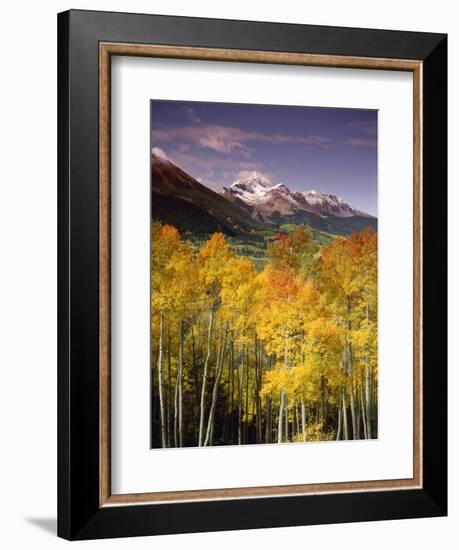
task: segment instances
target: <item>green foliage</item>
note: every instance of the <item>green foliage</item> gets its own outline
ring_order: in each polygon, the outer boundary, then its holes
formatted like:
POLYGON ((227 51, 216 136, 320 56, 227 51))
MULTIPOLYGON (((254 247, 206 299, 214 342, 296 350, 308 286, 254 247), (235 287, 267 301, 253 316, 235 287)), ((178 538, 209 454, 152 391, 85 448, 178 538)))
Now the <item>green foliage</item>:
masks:
POLYGON ((377 219, 364 216, 341 217, 335 216, 322 217, 316 214, 304 211, 299 211, 291 215, 286 215, 274 214, 271 218, 273 222, 281 225, 285 224, 302 225, 310 226, 319 231, 334 235, 348 236, 353 232, 360 232, 369 226, 375 233, 377 230, 377 219))

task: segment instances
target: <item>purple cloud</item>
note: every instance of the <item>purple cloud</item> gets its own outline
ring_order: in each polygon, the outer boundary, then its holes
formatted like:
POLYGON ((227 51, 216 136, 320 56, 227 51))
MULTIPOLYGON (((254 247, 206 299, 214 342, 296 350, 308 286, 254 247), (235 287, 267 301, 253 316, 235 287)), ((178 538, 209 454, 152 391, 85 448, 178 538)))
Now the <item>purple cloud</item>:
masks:
POLYGON ((377 131, 377 127, 376 122, 360 121, 362 122, 351 122, 348 126, 353 129, 355 129, 365 134, 370 135, 376 135, 377 131))
POLYGON ((377 140, 373 139, 359 138, 352 138, 344 142, 354 146, 375 147, 377 146, 377 140))
POLYGON ((204 148, 210 149, 220 153, 226 154, 237 153, 247 154, 251 151, 246 144, 252 142, 279 144, 324 145, 329 143, 330 139, 322 136, 311 135, 307 136, 300 136, 281 134, 268 134, 243 130, 239 128, 216 125, 209 125, 211 126, 199 127, 190 126, 153 130, 153 142, 167 142, 179 139, 183 141, 193 142, 204 148))

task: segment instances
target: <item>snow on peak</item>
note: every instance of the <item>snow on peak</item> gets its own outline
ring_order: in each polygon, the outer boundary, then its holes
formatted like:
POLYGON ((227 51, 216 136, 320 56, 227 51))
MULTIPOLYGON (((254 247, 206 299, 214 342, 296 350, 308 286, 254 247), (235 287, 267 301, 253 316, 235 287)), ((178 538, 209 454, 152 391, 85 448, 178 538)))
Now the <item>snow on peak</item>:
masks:
POLYGON ((331 215, 346 217, 365 214, 353 208, 341 198, 335 195, 314 190, 302 192, 293 191, 283 183, 272 184, 269 178, 258 172, 254 171, 237 180, 228 188, 224 188, 223 192, 239 199, 251 206, 255 206, 262 213, 269 214, 277 210, 282 213, 286 214, 301 210, 312 212, 324 217, 331 215))
POLYGON ((246 176, 240 178, 230 185, 228 191, 233 195, 238 197, 248 204, 255 204, 263 200, 266 194, 271 188, 271 182, 267 177, 257 171, 253 171, 246 176))
POLYGON ((165 151, 159 147, 153 147, 151 151, 152 155, 152 158, 158 162, 169 162, 169 159, 165 151))
POLYGON ((241 178, 235 181, 230 187, 236 187, 242 185, 250 187, 255 187, 260 186, 264 188, 270 188, 271 184, 270 180, 265 176, 259 172, 253 170, 249 175, 241 178))
POLYGON ((290 193, 291 193, 290 189, 284 184, 282 182, 271 187, 271 190, 277 189, 283 191, 290 193))
POLYGON ((360 215, 365 215, 367 214, 354 209, 344 200, 336 195, 313 190, 302 193, 307 203, 314 207, 314 210, 322 215, 328 215, 330 214, 345 217, 360 215))

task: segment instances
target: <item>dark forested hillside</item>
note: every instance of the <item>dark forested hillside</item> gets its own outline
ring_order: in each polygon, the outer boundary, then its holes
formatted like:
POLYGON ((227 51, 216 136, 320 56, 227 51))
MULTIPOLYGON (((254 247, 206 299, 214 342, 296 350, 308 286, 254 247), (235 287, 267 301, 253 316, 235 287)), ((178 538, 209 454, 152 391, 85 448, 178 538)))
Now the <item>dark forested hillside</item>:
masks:
POLYGON ((227 235, 233 236, 254 234, 263 230, 264 226, 260 222, 253 219, 248 212, 200 183, 174 164, 155 155, 152 155, 152 172, 151 183, 152 191, 151 214, 152 220, 160 220, 173 225, 178 228, 184 233, 189 232, 201 234, 210 234, 216 231, 220 231, 227 235))
POLYGON ((371 218, 362 216, 340 217, 330 215, 325 218, 313 213, 303 211, 299 211, 290 215, 281 215, 276 213, 271 216, 271 220, 277 224, 284 224, 307 225, 313 228, 335 235, 349 236, 355 231, 360 232, 369 226, 376 234, 377 230, 377 218, 371 218))
POLYGON ((353 231, 361 231, 369 226, 377 233, 377 219, 371 216, 357 215, 344 217, 332 215, 322 216, 314 212, 303 210, 292 210, 287 213, 275 211, 266 219, 258 212, 257 208, 246 203, 238 197, 227 194, 219 194, 200 183, 173 163, 152 154, 152 220, 162 221, 178 228, 182 234, 209 235, 216 231, 220 231, 226 235, 236 237, 258 236, 258 240, 276 233, 280 225, 289 224, 310 226, 312 229, 335 235, 349 236, 353 231))

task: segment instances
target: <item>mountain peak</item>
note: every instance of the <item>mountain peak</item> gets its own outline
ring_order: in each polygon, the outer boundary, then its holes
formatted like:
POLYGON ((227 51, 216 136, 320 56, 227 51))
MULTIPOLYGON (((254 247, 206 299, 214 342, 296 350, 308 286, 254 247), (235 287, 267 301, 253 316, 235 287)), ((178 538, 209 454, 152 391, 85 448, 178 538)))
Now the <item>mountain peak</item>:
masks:
POLYGON ((240 178, 233 183, 230 187, 236 187, 240 185, 243 185, 247 187, 253 187, 260 186, 263 188, 271 188, 271 183, 269 179, 261 173, 257 171, 253 171, 247 175, 240 178))
POLYGON ((152 163, 160 164, 165 165, 172 165, 171 161, 164 156, 160 155, 152 151, 151 154, 152 163))
POLYGON ((298 211, 304 211, 314 213, 322 217, 327 217, 331 215, 339 217, 351 217, 356 216, 373 217, 351 207, 348 203, 338 196, 313 189, 309 191, 301 192, 292 190, 286 185, 282 183, 273 184, 270 179, 259 172, 254 171, 237 180, 228 188, 223 188, 222 194, 231 200, 239 199, 248 206, 255 208, 263 216, 268 218, 276 212, 285 215, 291 215, 298 211))
POLYGON ((312 205, 323 214, 327 215, 331 214, 343 217, 360 216, 373 217, 369 215, 353 208, 344 200, 340 197, 331 193, 319 192, 315 190, 307 191, 302 193, 308 203, 312 205))

